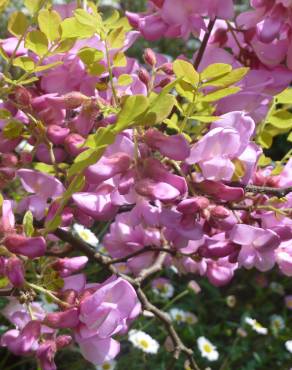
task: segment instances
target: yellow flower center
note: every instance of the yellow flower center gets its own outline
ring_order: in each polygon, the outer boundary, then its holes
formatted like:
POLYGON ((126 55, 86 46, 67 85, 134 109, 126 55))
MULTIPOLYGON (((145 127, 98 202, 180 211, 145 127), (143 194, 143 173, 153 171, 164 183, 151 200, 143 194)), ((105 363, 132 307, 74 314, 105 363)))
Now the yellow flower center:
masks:
POLYGON ((149 348, 149 344, 145 339, 141 339, 139 342, 141 346, 142 347, 146 349, 149 348))
POLYGON ((205 352, 210 353, 212 352, 212 347, 208 344, 204 344, 203 348, 205 352))
POLYGON ((87 232, 85 231, 81 231, 80 234, 81 238, 85 240, 86 241, 90 240, 89 239, 89 236, 87 232))
POLYGON ((102 369, 105 370, 110 370, 111 366, 110 364, 106 363, 102 365, 102 369))

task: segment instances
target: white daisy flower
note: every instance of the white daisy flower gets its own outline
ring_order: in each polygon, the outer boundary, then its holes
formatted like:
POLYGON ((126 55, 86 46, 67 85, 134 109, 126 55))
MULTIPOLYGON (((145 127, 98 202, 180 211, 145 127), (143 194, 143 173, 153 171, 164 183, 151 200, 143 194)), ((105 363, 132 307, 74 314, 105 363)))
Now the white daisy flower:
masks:
POLYGON ((93 233, 82 225, 78 224, 74 224, 73 227, 74 231, 76 232, 79 237, 87 243, 94 247, 97 247, 99 242, 98 238, 96 237, 94 233, 93 233))
POLYGON ((154 280, 152 285, 153 287, 153 292, 157 295, 164 299, 166 299, 171 298, 174 294, 174 288, 172 284, 165 279, 163 278, 159 278, 155 280, 154 280))
POLYGON ((268 329, 262 326, 257 320, 251 318, 251 317, 247 317, 246 316, 245 321, 248 325, 252 327, 252 329, 258 333, 258 334, 267 335, 268 331, 268 329))
POLYGON ((198 350, 199 349, 201 353, 201 356, 206 358, 210 361, 217 361, 219 357, 219 354, 216 347, 206 338, 202 336, 197 339, 198 350))
POLYGON ((291 354, 292 352, 292 340, 289 340, 285 342, 285 346, 288 352, 289 351, 291 354))
POLYGON ((140 349, 144 352, 152 354, 156 354, 158 351, 159 347, 159 343, 149 335, 146 333, 142 331, 136 330, 130 330, 129 334, 128 335, 129 340, 133 345, 135 347, 140 349))
POLYGON ((186 321, 186 312, 184 310, 176 308, 172 308, 169 312, 170 316, 172 320, 177 322, 178 323, 182 323, 186 321))
POLYGON ((96 366, 96 370, 114 370, 116 366, 117 362, 113 360, 111 361, 107 361, 105 362, 101 365, 96 366))

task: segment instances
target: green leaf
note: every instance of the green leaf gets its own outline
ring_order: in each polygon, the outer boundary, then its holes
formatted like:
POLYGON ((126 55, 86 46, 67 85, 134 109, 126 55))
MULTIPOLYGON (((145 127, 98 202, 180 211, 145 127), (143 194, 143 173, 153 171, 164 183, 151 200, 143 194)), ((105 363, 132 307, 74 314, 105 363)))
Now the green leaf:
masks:
POLYGON ((180 80, 175 86, 175 88, 178 94, 186 99, 191 102, 193 100, 194 94, 195 93, 194 90, 193 86, 189 83, 183 80, 180 80))
POLYGON ((59 27, 62 21, 61 16, 57 12, 53 10, 44 9, 39 12, 38 17, 38 22, 40 30, 46 35, 49 41, 53 41, 60 38, 60 36, 59 27))
POLYGON ((6 288, 9 284, 10 283, 8 278, 4 276, 0 277, 0 289, 6 288))
POLYGON ((23 123, 19 121, 15 120, 12 120, 8 123, 7 123, 3 129, 3 136, 8 139, 15 139, 21 136, 21 135, 23 131, 23 123))
POLYGON ((76 41, 76 38, 68 38, 63 40, 57 45, 59 46, 50 53, 54 54, 63 53, 68 51, 71 50, 74 45, 76 41))
POLYGON ((292 104, 292 89, 290 88, 288 88, 275 97, 277 103, 284 104, 292 104))
MULTIPOLYGON (((0 194, 0 207, 2 207, 4 199, 1 193, 0 194)), ((0 212, 1 214, 1 210, 0 208, 0 212)))
POLYGON ((257 164, 259 165, 257 166, 264 167, 265 167, 269 165, 270 163, 271 165, 272 159, 268 157, 267 157, 263 154, 262 154, 259 159, 257 164))
POLYGON ((228 96, 236 93, 240 91, 241 89, 238 87, 230 87, 228 88, 217 90, 199 98, 200 101, 205 102, 211 102, 216 101, 228 96))
POLYGON ((173 69, 175 74, 177 78, 181 78, 185 81, 189 83, 193 86, 197 86, 200 80, 200 76, 199 75, 196 71, 192 64, 186 61, 182 60, 176 60, 173 64, 173 69))
POLYGON ((0 0, 0 12, 3 12, 8 5, 9 5, 10 1, 11 0, 0 0))
POLYGON ((292 132, 290 132, 287 138, 287 141, 292 142, 292 132))
POLYGON ((78 55, 79 57, 85 65, 89 65, 99 61, 103 59, 104 55, 102 51, 97 50, 93 48, 88 47, 84 47, 78 51, 78 55))
POLYGON ((42 0, 25 0, 24 3, 25 7, 29 10, 30 13, 34 14, 39 10, 41 6, 42 0))
POLYGON ((39 56, 45 56, 48 51, 48 40, 46 36, 43 32, 35 30, 28 33, 26 37, 25 43, 25 47, 37 54, 39 56))
POLYGON ((249 68, 243 67, 242 68, 238 68, 233 70, 229 73, 217 78, 211 80, 206 83, 203 84, 202 87, 212 86, 217 87, 227 87, 231 85, 233 85, 242 80, 245 75, 249 72, 249 68))
POLYGON ((176 103, 176 98, 172 95, 162 93, 158 95, 154 95, 150 96, 149 108, 144 116, 139 120, 138 125, 154 125, 158 123, 162 123, 170 114, 172 112, 173 108, 176 103))
POLYGON ((126 74, 123 74, 118 77, 118 85, 122 86, 126 86, 130 85, 133 81, 133 79, 130 75, 126 74))
POLYGON ((206 116, 194 115, 189 118, 200 122, 207 123, 211 123, 216 121, 221 117, 213 116, 206 116))
POLYGON ((285 110, 280 110, 273 113, 273 114, 268 117, 268 122, 275 127, 281 129, 289 130, 292 129, 292 113, 289 112, 285 110))
POLYGON ((220 63, 216 63, 210 65, 201 72, 200 77, 201 75, 201 80, 209 80, 223 76, 232 71, 232 66, 228 64, 220 63))
POLYGON ((66 19, 62 21, 61 26, 62 33, 62 37, 63 41, 64 39, 81 38, 79 39, 89 38, 93 36, 95 32, 92 27, 80 23, 73 17, 69 18, 66 18, 66 19))
POLYGON ((76 10, 75 10, 74 14, 77 21, 79 23, 88 27, 92 29, 93 33, 96 31, 97 25, 97 20, 95 16, 89 13, 85 10, 83 9, 78 9, 76 10))
POLYGON ((96 63, 91 64, 88 68, 89 75, 90 74, 94 76, 98 76, 105 72, 106 71, 106 67, 102 63, 98 62, 94 62, 96 63))
POLYGON ((35 72, 37 72, 46 71, 46 70, 54 68, 63 64, 63 62, 62 61, 58 61, 56 62, 52 62, 54 63, 47 64, 40 66, 39 66, 35 68, 35 72))
POLYGON ((115 54, 113 58, 113 66, 116 67, 125 67, 127 64, 127 60, 125 54, 123 52, 119 52, 115 54))
POLYGON ((22 68, 24 70, 28 72, 31 72, 35 70, 35 64, 34 60, 30 58, 25 56, 21 56, 13 60, 13 65, 16 67, 22 68))
POLYGON ((112 14, 107 18, 104 21, 104 25, 108 25, 110 26, 114 24, 120 19, 120 15, 118 11, 117 10, 113 10, 112 14))
POLYGON ((29 23, 25 15, 21 12, 17 11, 17 12, 12 13, 9 19, 8 24, 8 31, 12 34, 17 37, 19 37, 25 34, 26 30, 28 29, 29 23))
POLYGON ((5 109, 0 109, 0 119, 7 119, 11 117, 11 112, 5 109))
POLYGON ((126 35, 125 31, 123 27, 120 27, 116 29, 112 31, 111 31, 107 39, 107 41, 112 49, 118 49, 124 46, 125 39, 126 35))
POLYGON ((27 237, 31 237, 32 236, 34 232, 33 219, 33 215, 31 211, 27 211, 24 216, 23 221, 24 230, 25 234, 27 237))
POLYGON ((135 120, 144 113, 147 109, 149 105, 148 98, 143 95, 135 95, 131 96, 128 96, 125 100, 123 104, 122 109, 118 115, 116 125, 115 123, 114 132, 118 133, 128 128, 135 123, 135 120))
POLYGON ((50 232, 55 230, 61 225, 62 221, 62 217, 59 215, 57 215, 51 220, 45 223, 45 227, 47 232, 50 232))

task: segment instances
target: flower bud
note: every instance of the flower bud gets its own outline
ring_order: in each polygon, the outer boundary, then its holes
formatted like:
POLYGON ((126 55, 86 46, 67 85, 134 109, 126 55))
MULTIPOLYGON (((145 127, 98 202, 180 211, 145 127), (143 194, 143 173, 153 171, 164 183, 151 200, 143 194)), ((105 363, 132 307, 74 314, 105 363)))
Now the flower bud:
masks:
POLYGON ((30 92, 25 88, 21 86, 17 86, 14 92, 14 99, 16 102, 18 104, 23 107, 29 107, 31 104, 32 97, 30 92))
POLYGON ((12 153, 3 153, 1 157, 1 165, 9 167, 15 167, 17 165, 18 161, 18 159, 16 155, 12 153))
POLYGON ((138 76, 140 80, 141 81, 145 84, 146 84, 147 86, 150 81, 150 76, 148 72, 145 68, 141 68, 138 72, 138 76))
POLYGON ((168 75, 170 75, 170 76, 174 74, 173 68, 173 64, 171 63, 166 63, 162 65, 159 69, 168 75))
POLYGON ((25 280, 24 277, 24 269, 23 264, 21 260, 15 256, 10 258, 9 258, 6 264, 6 274, 8 278, 13 286, 19 288, 19 287, 23 286, 25 280))
POLYGON ((82 152, 86 148, 81 147, 85 140, 81 135, 74 133, 69 135, 68 135, 65 140, 64 143, 65 148, 68 153, 74 156, 76 156, 82 152))
POLYGON ((201 292, 201 288, 197 282, 193 280, 188 283, 188 288, 194 292, 195 294, 199 294, 201 292))
POLYGON ((32 162, 33 160, 33 155, 31 153, 27 152, 21 152, 20 155, 20 162, 23 164, 28 164, 32 162))
POLYGON ((220 206, 216 206, 213 208, 211 208, 210 213, 212 217, 220 219, 224 219, 228 217, 230 215, 230 211, 225 208, 226 207, 220 206))
POLYGON ((50 141, 54 144, 57 145, 62 145, 65 139, 69 134, 70 132, 71 131, 67 128, 56 125, 50 125, 47 130, 47 136, 50 141))
POLYGON ((162 88, 166 86, 173 81, 172 80, 170 77, 166 77, 166 78, 160 81, 160 83, 155 87, 160 87, 162 88))
POLYGON ((88 100, 89 100, 89 98, 81 93, 76 91, 75 91, 68 93, 63 96, 66 109, 75 109, 79 107, 85 102, 88 100))
POLYGON ((57 329, 73 328, 77 326, 79 322, 79 313, 78 308, 74 307, 67 310, 58 312, 48 313, 44 320, 44 323, 48 326, 57 329))
POLYGON ((146 63, 152 67, 154 67, 156 65, 157 61, 156 56, 153 50, 149 48, 148 47, 145 51, 143 56, 144 58, 145 63, 146 63))

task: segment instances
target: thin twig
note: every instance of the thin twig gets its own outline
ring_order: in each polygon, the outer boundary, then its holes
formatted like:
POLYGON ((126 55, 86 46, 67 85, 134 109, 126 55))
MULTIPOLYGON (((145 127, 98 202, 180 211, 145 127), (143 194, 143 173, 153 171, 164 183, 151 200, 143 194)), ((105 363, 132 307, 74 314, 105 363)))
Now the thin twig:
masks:
POLYGON ((216 21, 216 16, 214 19, 210 19, 207 30, 205 34, 201 45, 194 63, 194 68, 197 70, 203 57, 204 53, 206 48, 212 31, 216 21))
POLYGON ((261 186, 252 185, 248 185, 245 187, 245 191, 257 194, 261 194, 272 195, 282 198, 284 197, 291 192, 292 192, 292 186, 284 188, 277 188, 261 186))

